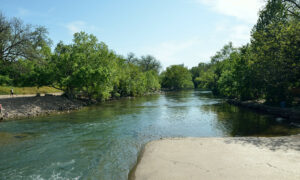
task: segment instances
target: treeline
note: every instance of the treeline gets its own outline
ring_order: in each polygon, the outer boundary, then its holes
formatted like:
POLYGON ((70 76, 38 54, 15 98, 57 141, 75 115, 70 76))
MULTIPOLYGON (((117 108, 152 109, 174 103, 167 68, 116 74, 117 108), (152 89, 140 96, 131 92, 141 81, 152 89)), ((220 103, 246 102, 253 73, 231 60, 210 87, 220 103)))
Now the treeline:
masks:
POLYGON ((64 91, 70 98, 81 97, 92 99, 104 100, 112 97, 129 96, 135 96, 159 90, 160 87, 171 90, 197 88, 210 89, 215 95, 243 100, 265 99, 267 103, 276 104, 280 102, 293 103, 293 91, 300 88, 300 0, 267 0, 266 6, 260 11, 258 20, 251 32, 251 43, 237 48, 230 43, 226 45, 212 57, 210 63, 201 63, 196 67, 189 69, 183 65, 174 65, 169 67, 164 71, 160 73, 161 66, 159 61, 149 55, 138 58, 132 52, 126 57, 121 56, 109 49, 105 43, 99 42, 95 36, 83 32, 75 33, 72 44, 58 43, 54 51, 51 51, 51 41, 47 35, 47 30, 43 27, 35 27, 31 25, 25 25, 17 18, 9 19, 0 13, 0 85, 27 86, 50 86, 64 91))
POLYGON ((290 105, 294 99, 293 91, 300 87, 300 0, 268 0, 266 6, 260 11, 259 18, 251 33, 251 43, 238 48, 233 47, 232 43, 227 44, 211 58, 211 62, 206 64, 200 63, 197 67, 193 67, 190 71, 192 74, 193 83, 196 88, 200 88, 211 89, 215 95, 244 100, 265 99, 267 103, 273 104, 277 104, 281 102, 285 102, 290 105))
POLYGON ((73 98, 77 97, 101 100, 105 100, 112 97, 129 96, 135 96, 160 90, 159 73, 161 67, 160 62, 150 55, 137 58, 132 52, 126 57, 120 56, 108 48, 106 44, 102 42, 98 42, 97 38, 93 35, 82 32, 74 34, 73 42, 70 44, 65 44, 61 42, 56 45, 54 52, 51 51, 51 41, 48 37, 47 30, 43 27, 35 27, 31 25, 25 24, 20 20, 15 18, 9 19, 0 13, 0 85, 7 86, 49 86, 64 91, 68 97, 73 98))

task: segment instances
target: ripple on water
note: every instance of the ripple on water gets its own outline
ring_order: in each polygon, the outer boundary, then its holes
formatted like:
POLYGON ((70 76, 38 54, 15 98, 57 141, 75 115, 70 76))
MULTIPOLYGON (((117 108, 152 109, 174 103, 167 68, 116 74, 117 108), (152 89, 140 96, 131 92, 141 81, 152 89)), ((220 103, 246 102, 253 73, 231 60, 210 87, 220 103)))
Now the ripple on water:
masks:
POLYGON ((108 102, 79 111, 66 114, 0 123, 0 179, 62 179, 99 179, 108 180, 113 179, 126 180, 130 170, 135 164, 141 148, 149 141, 167 137, 240 136, 267 136, 296 134, 300 132, 300 128, 287 120, 276 121, 275 117, 228 105, 219 99, 214 99, 209 92, 187 91, 129 99, 108 102))

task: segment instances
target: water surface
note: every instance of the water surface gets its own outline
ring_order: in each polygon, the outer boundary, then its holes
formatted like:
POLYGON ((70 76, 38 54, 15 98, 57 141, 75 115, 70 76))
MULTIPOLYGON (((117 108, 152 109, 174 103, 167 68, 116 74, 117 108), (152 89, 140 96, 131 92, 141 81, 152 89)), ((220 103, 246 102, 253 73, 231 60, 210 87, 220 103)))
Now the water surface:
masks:
POLYGON ((88 179, 119 180, 126 179, 130 169, 134 166, 139 152, 145 143, 156 139, 168 137, 213 137, 236 136, 273 136, 295 134, 300 133, 300 128, 289 122, 276 117, 229 105, 221 100, 213 98, 210 92, 202 91, 186 91, 134 98, 108 102, 95 106, 89 107, 79 111, 67 114, 36 118, 0 123, 0 179, 88 179))

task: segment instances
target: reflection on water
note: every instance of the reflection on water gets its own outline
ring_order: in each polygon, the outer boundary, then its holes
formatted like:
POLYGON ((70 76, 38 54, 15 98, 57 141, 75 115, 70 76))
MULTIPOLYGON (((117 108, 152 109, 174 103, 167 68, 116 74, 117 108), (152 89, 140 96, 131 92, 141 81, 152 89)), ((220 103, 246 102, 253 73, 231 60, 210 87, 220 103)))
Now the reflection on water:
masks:
POLYGON ((210 112, 216 114, 218 121, 217 128, 223 129, 221 130, 226 133, 230 136, 277 136, 295 134, 299 133, 299 129, 291 125, 292 123, 286 120, 281 122, 277 122, 276 118, 269 115, 264 114, 260 113, 254 113, 253 111, 249 111, 249 109, 233 106, 226 103, 218 103, 211 105, 205 105, 201 107, 204 111, 210 112))
POLYGON ((293 126, 287 121, 276 121, 275 117, 258 113, 224 103, 219 99, 214 99, 210 92, 200 91, 182 91, 150 96, 113 101, 90 107, 74 113, 16 121, 0 123, 0 179, 122 179, 126 179, 130 169, 135 163, 139 152, 144 144, 152 140, 167 137, 194 137, 215 136, 219 137, 226 136, 265 136, 286 135, 300 133, 300 128, 293 126))

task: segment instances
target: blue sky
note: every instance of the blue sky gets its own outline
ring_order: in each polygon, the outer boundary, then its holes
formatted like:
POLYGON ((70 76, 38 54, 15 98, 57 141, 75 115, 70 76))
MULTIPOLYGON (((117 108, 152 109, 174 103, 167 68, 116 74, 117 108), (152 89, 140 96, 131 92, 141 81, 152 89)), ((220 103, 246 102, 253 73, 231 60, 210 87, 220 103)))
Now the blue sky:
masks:
POLYGON ((105 42, 108 46, 119 54, 126 55, 130 52, 132 52, 139 56, 149 54, 153 55, 160 60, 164 68, 172 64, 184 64, 189 67, 195 66, 200 62, 208 62, 210 57, 226 43, 232 41, 237 47, 250 41, 250 31, 256 21, 258 12, 263 5, 262 0, 0 0, 0 9, 5 16, 10 17, 17 17, 22 19, 26 23, 45 26, 49 32, 49 36, 53 41, 54 46, 61 40, 66 43, 71 43, 73 32, 84 31, 96 35, 100 41, 105 42))

